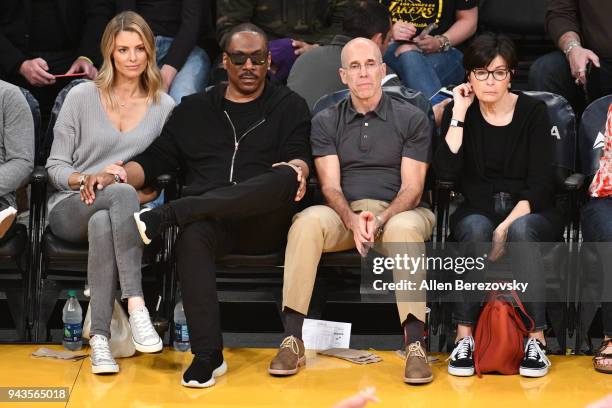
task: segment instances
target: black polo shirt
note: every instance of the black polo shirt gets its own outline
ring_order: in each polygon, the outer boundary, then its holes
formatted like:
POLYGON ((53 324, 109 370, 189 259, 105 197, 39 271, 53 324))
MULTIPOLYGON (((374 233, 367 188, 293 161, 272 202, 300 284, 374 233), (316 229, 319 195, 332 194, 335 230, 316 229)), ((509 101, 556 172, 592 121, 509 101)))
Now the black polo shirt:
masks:
POLYGON ((339 156, 341 175, 341 187, 346 198, 349 202, 361 199, 373 199, 390 202, 395 198, 401 186, 401 161, 403 156, 426 163, 430 163, 432 152, 430 126, 425 113, 407 102, 384 94, 376 109, 363 115, 353 109, 350 95, 338 104, 320 112, 312 119, 311 142, 314 157, 334 155, 339 156))

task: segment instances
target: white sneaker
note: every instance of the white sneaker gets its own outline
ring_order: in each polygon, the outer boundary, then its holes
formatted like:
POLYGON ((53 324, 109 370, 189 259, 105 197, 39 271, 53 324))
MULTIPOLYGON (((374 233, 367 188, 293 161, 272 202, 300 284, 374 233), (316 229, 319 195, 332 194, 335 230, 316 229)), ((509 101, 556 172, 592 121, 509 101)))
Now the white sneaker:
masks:
POLYGON ((92 373, 97 374, 107 374, 119 372, 119 367, 115 360, 112 357, 107 337, 100 335, 95 335, 88 341, 91 348, 91 352, 90 356, 92 365, 92 373))
POLYGON ((0 212, 0 238, 3 238, 6 233, 10 228, 14 222, 16 217, 17 211, 14 207, 10 206, 0 212))
POLYGON ((136 350, 145 353, 153 353, 161 351, 163 347, 163 343, 153 326, 147 308, 143 306, 130 312, 129 322, 132 332, 132 339, 136 350))

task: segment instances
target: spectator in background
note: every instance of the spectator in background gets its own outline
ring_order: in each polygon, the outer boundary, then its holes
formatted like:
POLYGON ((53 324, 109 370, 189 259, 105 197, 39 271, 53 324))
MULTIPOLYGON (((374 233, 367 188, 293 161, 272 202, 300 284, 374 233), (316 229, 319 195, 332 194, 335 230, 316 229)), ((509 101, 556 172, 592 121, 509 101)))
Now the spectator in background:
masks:
POLYGON ((0 78, 30 90, 39 102, 43 119, 47 118, 56 96, 68 80, 56 79, 53 75, 83 73, 85 78, 94 79, 97 74, 96 66, 101 60, 99 48, 100 38, 106 24, 113 15, 113 6, 106 0, 32 0, 27 2, 22 0, 3 0, 0 4, 0 78))
POLYGON ((272 56, 272 63, 271 68, 273 75, 279 67, 286 74, 274 78, 281 82, 285 81, 296 56, 301 55, 321 44, 328 44, 334 36, 341 32, 341 24, 346 8, 351 4, 356 4, 357 0, 331 0, 327 1, 313 0, 306 0, 289 2, 285 0, 217 0, 217 37, 222 49, 226 48, 224 37, 231 29, 241 23, 250 22, 262 28, 271 42, 270 49, 272 56), (288 53, 294 53, 293 57, 289 58, 288 53))
POLYGON ((0 243, 11 237, 17 210, 15 190, 26 183, 33 168, 34 158, 34 125, 31 111, 25 98, 17 87, 6 82, 0 80, 0 243))
POLYGON ((74 87, 67 95, 54 128, 54 138, 50 155, 46 165, 50 180, 55 189, 48 202, 49 228, 59 238, 74 243, 89 242, 87 278, 91 291, 91 367, 94 374, 116 373, 120 369, 111 354, 108 342, 117 280, 121 284, 122 298, 127 300, 132 337, 136 350, 143 352, 156 352, 162 350, 163 344, 153 327, 143 297, 141 274, 142 245, 133 220, 133 212, 140 209, 139 204, 155 199, 155 191, 137 190, 116 174, 112 175, 114 163, 126 161, 145 150, 158 136, 174 105, 173 100, 161 90, 162 77, 155 62, 155 49, 153 33, 144 20, 134 12, 128 11, 118 15, 110 21, 103 35, 101 46, 104 62, 95 83, 88 81, 74 87), (96 173, 109 173, 113 184, 100 188, 96 173))
POLYGON ((559 50, 538 58, 531 67, 529 74, 529 89, 556 93, 566 98, 578 113, 582 112, 586 106, 586 102, 590 102, 602 96, 612 94, 612 26, 609 21, 612 14, 612 2, 592 0, 556 0, 548 2, 546 14, 546 29, 559 50))
POLYGON ((183 96, 203 91, 208 83, 211 62, 205 51, 196 45, 201 29, 203 18, 203 13, 210 10, 209 0, 115 0, 117 4, 117 11, 133 10, 139 13, 147 22, 154 32, 157 52, 157 63, 160 68, 163 80, 163 88, 178 104, 183 96))
POLYGON ((320 97, 347 88, 342 82, 338 72, 341 67, 341 50, 352 39, 358 37, 368 38, 376 44, 383 55, 389 45, 391 24, 389 10, 375 0, 369 0, 364 2, 358 7, 352 8, 344 17, 342 25, 342 34, 336 35, 329 44, 315 49, 300 57, 294 64, 287 81, 287 86, 304 98, 311 109, 320 97))
MULTIPOLYGON (((385 55, 385 62, 399 75, 406 87, 423 92, 427 98, 431 98, 442 87, 463 82, 465 73, 462 64, 463 54, 456 48, 468 39, 476 32, 478 16, 477 0, 468 0, 424 1, 417 4, 408 0, 379 0, 388 6, 393 20, 393 41, 385 55), (436 23, 438 27, 426 35, 420 35, 421 31, 432 23, 436 23)), ((433 100, 432 105, 441 101, 433 100)))
POLYGON ((251 22, 261 28, 266 34, 269 40, 288 38, 293 40, 293 46, 297 55, 301 55, 319 44, 329 43, 334 36, 340 32, 342 19, 347 6, 357 0, 331 0, 327 1, 311 0, 305 0, 291 3, 281 0, 217 0, 217 38, 223 48, 223 37, 234 27, 241 23, 251 22))

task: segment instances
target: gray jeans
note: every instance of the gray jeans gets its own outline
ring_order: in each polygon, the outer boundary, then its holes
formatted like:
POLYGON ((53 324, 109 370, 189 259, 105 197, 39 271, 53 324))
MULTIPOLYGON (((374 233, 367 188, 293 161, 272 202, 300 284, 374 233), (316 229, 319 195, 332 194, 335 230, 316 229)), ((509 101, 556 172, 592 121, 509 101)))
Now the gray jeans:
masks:
POLYGON ((89 206, 82 202, 79 194, 75 194, 59 202, 52 210, 48 217, 51 230, 56 236, 69 242, 78 243, 89 240, 89 248, 87 274, 91 295, 90 301, 91 313, 91 335, 98 334, 109 337, 113 306, 118 276, 123 298, 142 296, 141 267, 143 244, 138 232, 133 216, 140 208, 136 190, 128 184, 113 184, 97 192, 94 203, 89 206))

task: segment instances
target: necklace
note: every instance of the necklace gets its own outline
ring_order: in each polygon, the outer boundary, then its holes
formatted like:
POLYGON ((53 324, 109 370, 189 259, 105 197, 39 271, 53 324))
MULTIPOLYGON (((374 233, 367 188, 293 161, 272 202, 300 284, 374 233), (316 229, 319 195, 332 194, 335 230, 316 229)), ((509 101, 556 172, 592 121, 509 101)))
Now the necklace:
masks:
POLYGON ((119 97, 117 97, 117 95, 113 93, 113 96, 114 98, 117 102, 120 108, 125 108, 130 107, 131 104, 126 101, 121 101, 119 97))
POLYGON ((129 106, 128 102, 123 102, 117 98, 116 98, 121 109, 122 108, 127 108, 129 106))

